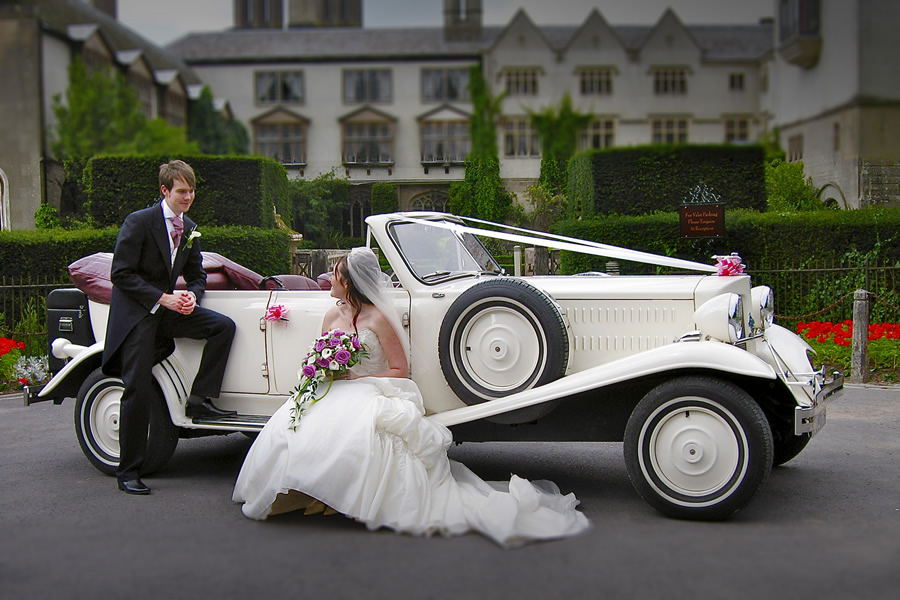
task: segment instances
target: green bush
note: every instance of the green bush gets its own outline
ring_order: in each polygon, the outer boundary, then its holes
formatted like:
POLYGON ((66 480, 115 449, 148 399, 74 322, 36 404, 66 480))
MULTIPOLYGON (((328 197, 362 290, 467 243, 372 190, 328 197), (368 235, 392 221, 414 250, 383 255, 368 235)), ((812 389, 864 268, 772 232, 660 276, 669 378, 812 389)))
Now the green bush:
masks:
MULTIPOLYGON (((882 258, 889 261, 900 261, 900 208, 878 208, 853 211, 830 211, 782 213, 732 210, 725 212, 725 235, 721 238, 681 238, 679 231, 679 213, 671 212, 640 216, 613 215, 601 218, 563 221, 555 223, 552 229, 554 233, 713 265, 711 255, 738 252, 750 269, 776 264, 798 266, 812 259, 840 261, 848 251, 854 250, 864 254, 878 247, 882 258)), ((561 269, 565 274, 603 269, 607 259, 563 252, 561 256, 561 269)), ((635 272, 653 272, 656 268, 639 266, 635 263, 627 266, 635 272)))
POLYGON ((769 211, 800 211, 821 210, 826 208, 818 198, 817 190, 813 184, 811 177, 804 178, 803 162, 786 162, 781 159, 775 159, 765 165, 767 204, 769 211))
POLYGON ((310 180, 297 179, 290 182, 292 212, 282 214, 292 214, 292 228, 303 234, 304 240, 315 241, 319 247, 342 247, 333 245, 343 237, 343 229, 344 215, 348 205, 350 186, 348 179, 338 177, 332 171, 310 180))
POLYGON ((380 214, 396 212, 399 207, 397 189, 395 184, 387 182, 377 182, 372 185, 371 194, 371 202, 372 214, 380 214))
MULTIPOLYGON (((0 232, 0 276, 7 277, 27 276, 36 279, 46 278, 51 281, 66 281, 68 264, 85 256, 99 252, 113 252, 119 228, 109 227, 97 230, 90 229, 34 231, 20 230, 0 232)), ((249 227, 206 227, 201 224, 197 229, 203 234, 199 242, 202 250, 221 254, 236 262, 263 275, 286 273, 290 270, 290 239, 287 231, 249 227)))
MULTIPOLYGON (((760 146, 703 145, 652 145, 648 146, 614 148, 590 151, 593 175, 593 193, 583 173, 570 173, 568 194, 576 210, 594 196, 596 212, 602 214, 640 215, 660 211, 676 211, 694 187, 702 182, 722 199, 722 203, 729 209, 741 208, 761 211, 766 209, 765 176, 763 166, 764 149, 760 146)), ((581 212, 572 216, 586 216, 582 207, 581 212)))
MULTIPOLYGON (((184 160, 192 166, 197 176, 196 199, 190 213, 191 219, 204 226, 222 226, 233 225, 271 228, 275 226, 274 213, 290 214, 290 187, 284 167, 272 159, 256 157, 185 156, 184 160)), ((171 157, 157 156, 97 156, 87 161, 82 178, 84 192, 87 199, 84 209, 95 226, 119 226, 129 213, 157 202, 160 198, 158 178, 159 165, 168 161, 171 157)))

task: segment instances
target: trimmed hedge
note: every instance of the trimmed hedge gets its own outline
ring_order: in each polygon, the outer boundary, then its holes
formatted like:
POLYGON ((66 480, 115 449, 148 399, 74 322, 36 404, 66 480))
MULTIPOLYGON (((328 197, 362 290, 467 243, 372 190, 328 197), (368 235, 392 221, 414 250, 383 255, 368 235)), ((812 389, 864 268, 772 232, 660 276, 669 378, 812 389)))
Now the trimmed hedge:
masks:
MULTIPOLYGON (((766 210, 766 197, 764 163, 764 150, 762 146, 705 145, 654 145, 589 151, 593 170, 593 190, 579 171, 570 172, 569 193, 575 204, 580 204, 594 192, 597 214, 641 215, 659 211, 675 211, 688 197, 691 190, 702 182, 711 191, 721 197, 721 202, 728 209, 744 208, 762 211, 766 210)), ((577 164, 582 158, 577 155, 572 159, 577 164)), ((581 211, 580 216, 589 216, 581 211)))
MULTIPOLYGON (((202 226, 225 226, 232 225, 271 228, 275 226, 274 211, 286 216, 291 214, 291 193, 286 171, 280 163, 269 158, 226 156, 188 156, 183 159, 193 167, 197 177, 196 198, 189 216, 202 226)), ((87 200, 85 208, 97 227, 120 226, 127 214, 156 202, 160 199, 158 177, 159 165, 168 161, 170 157, 134 156, 98 156, 87 161, 82 176, 82 184, 87 200)))
MULTIPOLYGON (((52 281, 66 280, 68 265, 82 257, 98 252, 113 252, 119 227, 108 227, 103 229, 59 230, 35 231, 19 230, 0 233, 0 277, 28 277, 38 280, 46 278, 52 281)), ((291 273, 290 236, 286 231, 246 227, 201 227, 197 229, 203 234, 199 242, 202 250, 219 253, 238 263, 263 275, 291 273)))
MULTIPOLYGON (((879 208, 853 211, 825 211, 786 213, 725 210, 725 236, 721 238, 680 238, 679 213, 660 213, 638 217, 620 216, 557 222, 551 229, 557 234, 714 265, 711 255, 737 252, 749 269, 775 264, 798 266, 813 260, 840 260, 850 249, 866 253, 880 243, 882 257, 892 261, 900 261, 900 208, 879 208)), ((561 252, 561 272, 568 274, 589 271, 605 270, 606 258, 561 252)), ((622 273, 654 272, 655 267, 643 267, 635 263, 626 263, 622 273)))

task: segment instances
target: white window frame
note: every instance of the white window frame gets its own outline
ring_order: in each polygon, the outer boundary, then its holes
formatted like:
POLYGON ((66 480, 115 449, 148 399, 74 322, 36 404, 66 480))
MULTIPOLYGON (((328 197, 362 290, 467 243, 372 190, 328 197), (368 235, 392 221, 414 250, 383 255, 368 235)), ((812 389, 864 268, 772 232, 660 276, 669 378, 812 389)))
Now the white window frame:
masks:
POLYGON ((345 104, 390 103, 392 99, 392 70, 385 68, 375 69, 344 69, 342 73, 342 96, 345 104))
POLYGON ((577 70, 579 78, 579 90, 581 95, 586 96, 608 96, 613 94, 613 80, 617 70, 613 67, 583 67, 577 70))
POLYGON ((537 96, 539 92, 539 77, 541 73, 540 69, 536 67, 528 67, 526 68, 510 68, 504 70, 505 88, 508 96, 537 96))
POLYGON ((462 120, 427 120, 420 123, 421 147, 421 162, 429 164, 460 164, 464 162, 471 149, 471 138, 468 121, 462 120))
POLYGON ((530 117, 506 117, 503 124, 504 130, 504 141, 503 150, 505 158, 539 158, 541 154, 541 143, 537 132, 531 123, 530 117))
POLYGON ((579 131, 579 150, 600 149, 612 147, 615 145, 616 129, 615 119, 604 117, 594 119, 586 126, 579 131))
POLYGON ((344 123, 342 127, 342 160, 344 164, 370 165, 379 164, 393 164, 394 124, 388 121, 350 121, 344 123))
POLYGON ((469 68, 422 68, 421 73, 421 93, 423 102, 470 102, 469 81, 469 68), (455 89, 455 93, 450 93, 455 89))
POLYGON ((688 91, 688 81, 689 69, 686 67, 676 67, 657 67, 652 70, 654 81, 654 95, 686 95, 688 91))
POLYGON ((306 165, 307 125, 302 122, 284 122, 254 124, 254 153, 269 157, 289 165, 306 165))
POLYGON ((254 73, 255 99, 257 105, 303 104, 305 100, 305 79, 303 70, 294 71, 258 71, 254 73), (262 93, 265 88, 266 94, 262 93))
POLYGON ((656 117, 651 119, 651 142, 654 144, 682 144, 689 142, 689 119, 686 117, 656 117))

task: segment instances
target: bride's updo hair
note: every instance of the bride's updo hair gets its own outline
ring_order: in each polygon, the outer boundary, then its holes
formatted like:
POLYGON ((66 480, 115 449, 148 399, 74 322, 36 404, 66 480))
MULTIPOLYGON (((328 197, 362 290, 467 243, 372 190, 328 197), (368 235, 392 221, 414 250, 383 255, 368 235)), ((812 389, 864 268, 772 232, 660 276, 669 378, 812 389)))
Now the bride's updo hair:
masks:
POLYGON ((350 273, 347 254, 338 260, 334 270, 335 274, 347 288, 347 302, 353 309, 353 323, 355 329, 357 318, 364 304, 374 305, 374 303, 362 292, 359 289, 350 273))
POLYGON ((399 319, 392 300, 393 296, 392 291, 394 287, 389 276, 382 271, 378 258, 371 248, 365 247, 355 247, 335 264, 335 274, 347 288, 347 301, 353 309, 353 323, 354 329, 363 305, 373 305, 390 323, 406 353, 409 353, 409 339, 399 319))

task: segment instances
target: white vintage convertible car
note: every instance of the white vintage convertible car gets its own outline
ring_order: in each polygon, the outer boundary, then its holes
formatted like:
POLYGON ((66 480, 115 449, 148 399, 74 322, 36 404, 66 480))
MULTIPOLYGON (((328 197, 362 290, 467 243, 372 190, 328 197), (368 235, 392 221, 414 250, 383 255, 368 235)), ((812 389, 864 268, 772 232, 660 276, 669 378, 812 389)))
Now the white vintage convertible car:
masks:
MULTIPOLYGON (((628 474, 641 497, 664 514, 681 518, 723 519, 745 506, 765 482, 772 467, 794 458, 825 423, 826 405, 842 388, 842 377, 813 369, 810 348, 801 338, 774 323, 771 289, 751 286, 749 275, 719 276, 714 266, 436 213, 396 213, 368 217, 368 242, 389 262, 395 284, 395 304, 410 337, 410 374, 423 393, 429 417, 451 428, 456 442, 507 440, 556 441, 623 441, 628 474), (481 240, 488 237, 523 246, 539 246, 670 267, 683 274, 640 276, 581 275, 520 277, 504 273, 481 240)), ((245 272, 222 287, 211 282, 201 304, 233 317, 238 329, 218 405, 239 415, 220 419, 186 418, 184 404, 199 362, 201 342, 178 340, 176 352, 154 368, 158 399, 152 410, 147 469, 160 469, 170 457, 180 437, 259 430, 297 384, 298 364, 334 301, 327 290, 300 276, 262 277, 245 272), (288 320, 266 321, 268 307, 286 307, 288 320)), ((26 403, 74 397, 77 438, 87 458, 103 473, 113 474, 118 458, 118 411, 122 382, 101 372, 100 365, 108 306, 76 289, 55 290, 47 300, 54 376, 43 388, 25 390, 26 403)))

